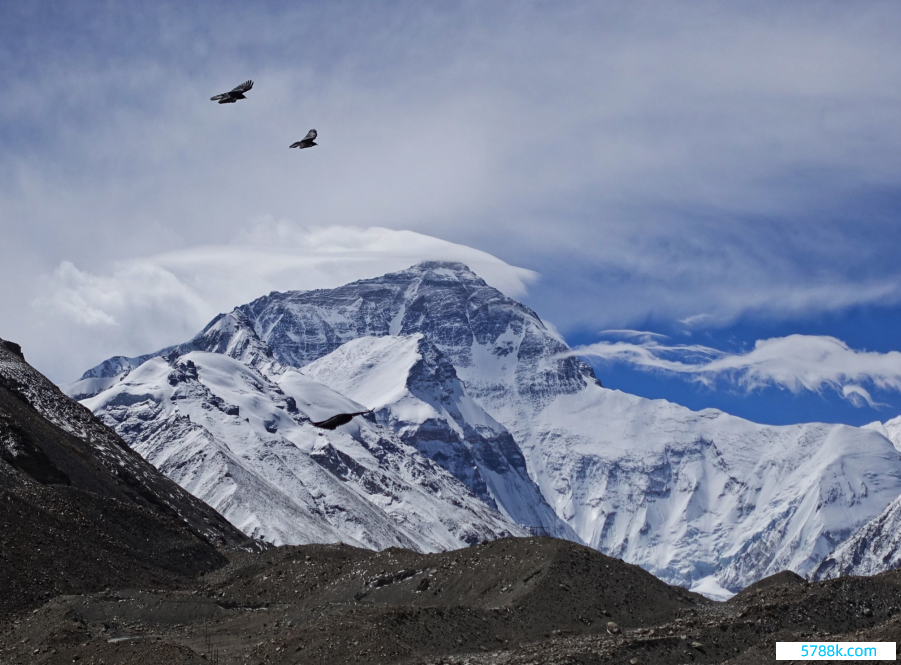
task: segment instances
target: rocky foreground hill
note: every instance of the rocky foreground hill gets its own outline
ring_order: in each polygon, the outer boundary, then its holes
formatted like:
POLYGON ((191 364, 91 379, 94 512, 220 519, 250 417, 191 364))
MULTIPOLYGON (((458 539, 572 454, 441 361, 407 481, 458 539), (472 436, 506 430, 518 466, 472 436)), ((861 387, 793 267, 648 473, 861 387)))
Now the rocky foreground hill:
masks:
POLYGON ((641 569, 571 542, 544 538, 502 539, 446 553, 424 554, 394 548, 379 552, 342 545, 282 546, 257 554, 232 552, 226 565, 175 588, 132 584, 89 594, 56 596, 35 610, 10 616, 0 623, 0 663, 198 664, 202 663, 367 664, 642 664, 723 663, 750 665, 774 661, 775 641, 901 641, 901 573, 893 572, 870 578, 846 578, 810 584, 788 572, 769 578, 722 604, 663 583, 641 569))
POLYGON ((0 612, 32 608, 59 594, 97 591, 109 586, 157 586, 171 589, 201 572, 213 570, 226 563, 221 547, 259 547, 214 511, 151 466, 86 409, 67 397, 26 362, 18 345, 0 339, 0 589, 0 612))

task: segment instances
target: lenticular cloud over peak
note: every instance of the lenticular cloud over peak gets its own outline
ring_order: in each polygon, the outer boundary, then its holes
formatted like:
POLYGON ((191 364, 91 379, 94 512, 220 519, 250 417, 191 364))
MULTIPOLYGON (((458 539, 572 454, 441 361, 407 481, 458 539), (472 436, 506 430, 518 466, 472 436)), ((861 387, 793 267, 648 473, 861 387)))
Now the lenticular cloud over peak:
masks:
POLYGON ((412 231, 342 226, 304 228, 288 222, 262 218, 231 243, 200 245, 159 254, 119 261, 105 270, 90 270, 66 260, 44 278, 41 292, 31 305, 36 330, 45 326, 48 318, 54 321, 54 335, 66 335, 66 344, 40 344, 40 335, 30 347, 35 361, 57 380, 72 378, 82 369, 113 353, 133 355, 180 341, 200 328, 215 315, 273 291, 329 288, 407 268, 424 260, 463 262, 492 286, 512 297, 522 296, 538 275, 532 271, 511 265, 483 251, 412 231))

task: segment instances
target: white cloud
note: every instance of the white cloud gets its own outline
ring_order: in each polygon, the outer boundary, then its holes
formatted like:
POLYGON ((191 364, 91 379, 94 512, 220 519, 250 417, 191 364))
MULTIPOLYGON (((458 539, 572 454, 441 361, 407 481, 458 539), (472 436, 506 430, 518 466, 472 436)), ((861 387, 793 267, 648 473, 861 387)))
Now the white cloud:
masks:
POLYGON ((628 329, 609 329, 598 332, 598 335, 605 336, 615 337, 648 339, 653 338, 664 339, 669 336, 653 332, 628 329))
POLYGON ((64 260, 42 283, 42 289, 31 305, 35 325, 52 323, 59 343, 46 348, 25 346, 39 362, 55 368, 57 377, 69 379, 101 360, 114 354, 137 355, 188 339, 216 314, 274 291, 336 287, 349 282, 407 268, 423 260, 443 260, 464 262, 491 285, 514 297, 523 295, 537 273, 510 265, 484 252, 419 233, 381 228, 330 227, 305 229, 287 222, 262 218, 233 243, 191 247, 171 252, 119 261, 106 274, 95 274, 64 260))
POLYGON ((595 357, 613 362, 624 362, 643 369, 660 371, 685 376, 713 387, 719 381, 725 381, 749 391, 772 386, 783 388, 793 392, 834 390, 856 405, 878 406, 864 385, 869 385, 882 390, 901 392, 901 353, 894 351, 885 353, 854 350, 840 340, 829 336, 792 335, 756 341, 753 349, 745 353, 729 353, 701 345, 664 345, 649 337, 640 343, 624 342, 600 342, 574 349, 572 355, 595 357))
POLYGON ((875 402, 868 391, 864 387, 857 385, 850 384, 842 386, 842 395, 856 406, 862 406, 865 404, 872 408, 887 406, 886 404, 875 402))

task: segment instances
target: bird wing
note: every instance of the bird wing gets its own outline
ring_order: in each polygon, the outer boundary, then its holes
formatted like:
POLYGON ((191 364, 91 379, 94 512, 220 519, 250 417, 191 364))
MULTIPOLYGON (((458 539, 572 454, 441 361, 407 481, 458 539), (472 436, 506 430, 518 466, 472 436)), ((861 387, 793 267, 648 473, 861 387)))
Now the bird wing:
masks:
POLYGON ((314 426, 322 429, 333 430, 340 426, 349 423, 352 418, 345 414, 339 414, 322 421, 317 421, 319 422, 311 421, 314 426))
POLYGON ((302 145, 302 141, 298 141, 289 146, 289 148, 298 148, 302 145))
POLYGON ((231 91, 232 93, 236 92, 243 93, 249 91, 253 86, 253 80, 248 80, 236 87, 231 91))
POLYGON ((333 430, 342 425, 346 424, 351 421, 353 417, 370 413, 370 411, 338 414, 322 421, 310 421, 315 426, 324 429, 333 430))
POLYGON ((318 134, 316 130, 315 129, 311 129, 304 138, 304 140, 314 140, 317 138, 318 134))
POLYGON ((222 99, 229 97, 229 93, 223 93, 214 96, 210 98, 212 102, 213 101, 218 101, 222 99))

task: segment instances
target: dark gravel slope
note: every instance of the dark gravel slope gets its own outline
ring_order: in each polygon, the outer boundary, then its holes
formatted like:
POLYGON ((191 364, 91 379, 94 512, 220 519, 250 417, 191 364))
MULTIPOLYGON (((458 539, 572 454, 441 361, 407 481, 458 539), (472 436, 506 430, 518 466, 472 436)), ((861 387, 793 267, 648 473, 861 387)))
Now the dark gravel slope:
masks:
POLYGON ((33 606, 61 593, 90 592, 109 586, 178 586, 202 571, 211 571, 227 562, 216 546, 253 546, 250 541, 215 512, 163 476, 130 449, 88 411, 62 394, 56 387, 27 364, 14 345, 0 340, 0 591, 0 615, 33 606))
POLYGON ((783 573, 726 603, 715 603, 662 583, 640 569, 569 542, 546 539, 508 539, 430 556, 402 550, 372 552, 336 544, 274 548, 260 554, 230 551, 228 565, 184 583, 178 589, 153 586, 56 597, 38 609, 0 622, 0 662, 7 663, 185 663, 216 662, 262 665, 268 663, 330 664, 334 663, 513 664, 527 665, 597 663, 676 665, 687 663, 729 663, 747 665, 774 661, 775 641, 901 641, 901 573, 888 573, 872 578, 848 578, 810 584, 783 573))

